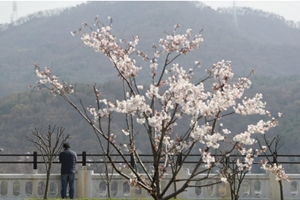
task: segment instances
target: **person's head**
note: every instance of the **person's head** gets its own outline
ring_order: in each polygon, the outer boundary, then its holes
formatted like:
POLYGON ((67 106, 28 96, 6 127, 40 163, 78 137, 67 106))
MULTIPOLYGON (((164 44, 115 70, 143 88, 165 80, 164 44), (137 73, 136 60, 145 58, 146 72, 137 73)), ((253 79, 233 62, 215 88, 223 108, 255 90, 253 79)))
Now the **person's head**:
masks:
POLYGON ((63 148, 65 149, 69 149, 70 147, 69 142, 68 144, 67 142, 63 144, 63 148))

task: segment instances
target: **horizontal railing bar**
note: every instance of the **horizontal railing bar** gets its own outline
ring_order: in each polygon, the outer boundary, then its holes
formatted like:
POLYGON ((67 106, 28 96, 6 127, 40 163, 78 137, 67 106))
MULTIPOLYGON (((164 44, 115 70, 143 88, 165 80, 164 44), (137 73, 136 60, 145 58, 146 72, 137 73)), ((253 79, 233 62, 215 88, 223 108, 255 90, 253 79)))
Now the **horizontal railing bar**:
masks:
MULTIPOLYGON (((6 154, 0 153, 0 157, 9 156, 33 156, 33 154, 6 154)), ((283 154, 278 154, 277 157, 300 157, 300 153, 299 155, 283 154)), ((86 156, 107 156, 104 154, 86 154, 86 156)), ((192 157, 201 156, 201 154, 189 154, 188 157, 192 157)), ((149 157, 154 155, 151 154, 139 154, 140 157, 144 156, 149 157)), ((256 157, 273 157, 273 155, 259 155, 256 157)), ((230 155, 230 157, 243 157, 245 156, 235 155, 230 155)), ((108 154, 111 156, 121 156, 118 154, 108 154)), ((212 154, 210 155, 213 156, 223 156, 225 155, 212 154)), ((37 154, 38 157, 43 156, 43 154, 37 154)), ((124 154, 124 156, 130 156, 130 154, 124 154)), ((84 154, 77 154, 77 156, 81 156, 84 154)), ((187 156, 184 154, 182 154, 182 156, 187 156)), ((59 156, 57 155, 59 154, 55 155, 53 156, 59 156)))
MULTIPOLYGON (((0 164, 32 164, 35 162, 31 161, 0 161, 0 164)), ((94 163, 101 164, 109 163, 110 162, 100 161, 86 161, 85 163, 94 164, 94 163)), ((278 162, 278 164, 300 164, 300 162, 278 162)), ((195 161, 186 161, 183 163, 188 164, 194 164, 197 162, 195 161)), ((127 163, 124 161, 114 161, 114 163, 127 163)), ((38 161, 35 163, 39 164, 46 163, 43 161, 38 161)), ((151 161, 143 161, 143 163, 154 163, 151 161)), ((61 162, 55 161, 54 160, 53 164, 58 164, 61 162)), ((253 162, 253 164, 262 164, 259 162, 253 162)), ((82 161, 77 161, 78 165, 79 164, 83 163, 82 161)), ((137 164, 141 162, 136 162, 137 164)), ((164 163, 163 161, 160 163, 164 163)))
MULTIPOLYGON (((48 155, 39 154, 36 152, 28 152, 25 154, 6 154, 0 153, 0 157, 5 157, 5 159, 0 160, 0 164, 33 164, 33 169, 37 169, 37 164, 42 164, 48 163, 47 160, 48 155), (26 157, 18 160, 7 160, 12 157, 26 157)), ((86 164, 105 164, 110 163, 105 160, 98 158, 101 157, 105 158, 107 156, 104 154, 98 154, 86 153, 84 150, 82 153, 78 154, 79 160, 76 162, 82 164, 82 166, 86 166, 86 164)), ((293 161, 283 161, 279 158, 283 157, 296 158, 300 157, 300 155, 294 155, 279 154, 275 155, 259 155, 256 157, 264 157, 269 159, 271 163, 276 159, 278 164, 300 164, 296 159, 293 161)), ((187 155, 182 153, 179 158, 181 157, 181 164, 194 164, 200 161, 194 158, 196 157, 201 157, 201 154, 191 154, 187 155), (186 158, 182 159, 184 157, 186 158)), ((120 155, 118 154, 108 154, 116 160, 114 162, 119 164, 126 163, 130 162, 135 164, 132 165, 140 164, 137 160, 132 161, 131 159, 134 158, 131 154, 122 154, 128 161, 119 159, 120 155)), ((139 154, 139 157, 142 158, 142 162, 146 164, 151 164, 154 162, 150 159, 147 159, 147 157, 152 157, 152 154, 139 154)), ((55 159, 52 163, 55 164, 60 163, 58 159, 57 160, 58 155, 53 155, 55 159)), ((243 158, 246 156, 236 155, 230 155, 230 157, 234 158, 236 157, 243 158)), ((212 156, 218 156, 222 157, 225 155, 217 154, 212 154, 212 156)), ((253 164, 260 164, 256 159, 253 164)), ((230 164, 235 161, 229 160, 230 164)), ((163 163, 163 161, 160 162, 163 163)))

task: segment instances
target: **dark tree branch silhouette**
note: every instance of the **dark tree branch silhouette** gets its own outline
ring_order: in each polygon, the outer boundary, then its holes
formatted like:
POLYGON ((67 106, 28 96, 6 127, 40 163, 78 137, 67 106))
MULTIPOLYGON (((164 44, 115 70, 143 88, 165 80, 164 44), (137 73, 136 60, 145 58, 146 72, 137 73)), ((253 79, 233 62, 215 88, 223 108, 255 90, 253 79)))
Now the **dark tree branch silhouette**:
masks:
POLYGON ((39 128, 33 128, 35 129, 31 132, 31 136, 27 136, 27 139, 34 144, 34 145, 42 155, 43 160, 46 168, 46 184, 44 194, 44 199, 48 199, 48 193, 49 181, 52 165, 53 162, 62 149, 63 143, 71 136, 68 134, 64 134, 65 129, 61 127, 57 127, 56 129, 56 126, 51 127, 49 124, 48 129, 44 134, 42 128, 42 127, 38 129, 39 128))

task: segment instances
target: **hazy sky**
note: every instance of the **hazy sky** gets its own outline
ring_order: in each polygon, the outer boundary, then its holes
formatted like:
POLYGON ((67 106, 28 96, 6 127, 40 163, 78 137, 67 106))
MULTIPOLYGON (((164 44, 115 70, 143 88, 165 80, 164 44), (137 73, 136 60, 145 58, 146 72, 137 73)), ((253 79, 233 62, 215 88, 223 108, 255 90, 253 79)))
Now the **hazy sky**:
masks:
MULTIPOLYGON (((235 5, 238 7, 250 7, 256 9, 260 9, 267 12, 271 12, 283 16, 287 20, 292 20, 300 23, 300 1, 235 1, 235 5)), ((51 9, 58 8, 73 6, 86 2, 87 1, 17 1, 17 13, 18 17, 23 17, 27 15, 35 12, 40 11, 51 9)), ((0 0, 0 23, 9 23, 11 20, 11 15, 13 12, 13 1, 4 1, 0 0)), ((207 5, 211 6, 212 8, 223 7, 230 7, 233 5, 233 1, 202 1, 207 5)))

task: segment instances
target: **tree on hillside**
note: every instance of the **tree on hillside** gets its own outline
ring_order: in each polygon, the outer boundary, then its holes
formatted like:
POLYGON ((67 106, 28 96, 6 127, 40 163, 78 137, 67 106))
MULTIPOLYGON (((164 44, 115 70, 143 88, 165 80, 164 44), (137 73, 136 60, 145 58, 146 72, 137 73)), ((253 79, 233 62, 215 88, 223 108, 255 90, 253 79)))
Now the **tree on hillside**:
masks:
POLYGON ((34 144, 34 145, 42 155, 43 160, 46 168, 46 184, 44 192, 44 196, 43 199, 48 199, 48 191, 50 176, 52 165, 53 162, 62 149, 63 144, 70 136, 69 134, 65 135, 64 134, 65 129, 61 127, 57 127, 55 126, 53 127, 52 128, 50 124, 46 133, 43 133, 43 132, 42 128, 38 129, 39 128, 35 128, 32 132, 32 136, 27 136, 27 139, 34 144))
POLYGON ((218 181, 207 183, 203 180, 216 176, 212 171, 217 168, 225 173, 220 163, 233 152, 237 151, 242 155, 244 160, 235 163, 239 169, 251 169, 254 155, 252 150, 255 140, 252 134, 263 134, 271 128, 276 127, 278 123, 277 118, 272 118, 270 113, 266 109, 260 93, 251 98, 244 96, 244 91, 251 86, 250 76, 234 79, 230 62, 221 61, 214 64, 212 68, 206 70, 206 74, 203 79, 193 76, 200 66, 200 62, 195 60, 195 65, 188 69, 181 66, 189 62, 181 63, 188 54, 200 47, 203 38, 199 33, 193 36, 191 28, 181 34, 177 33, 180 25, 176 24, 172 33, 167 33, 165 39, 160 39, 158 45, 152 44, 153 54, 149 56, 136 49, 139 41, 139 36, 133 37, 133 41, 119 40, 112 33, 112 18, 109 25, 105 25, 95 18, 96 31, 86 23, 77 31, 72 32, 72 34, 79 34, 85 45, 92 47, 95 51, 108 57, 117 73, 121 83, 120 87, 123 91, 123 98, 115 101, 103 97, 99 88, 94 84, 93 89, 95 101, 86 106, 74 92, 74 86, 63 82, 59 82, 57 76, 53 75, 47 66, 43 71, 36 63, 35 68, 39 80, 34 87, 39 89, 46 88, 54 95, 60 96, 78 112, 94 131, 99 140, 108 142, 103 150, 105 155, 116 172, 129 181, 132 187, 145 190, 156 200, 176 198, 189 187, 202 187, 227 181, 226 176, 220 172, 218 181), (250 121, 249 115, 261 115, 262 119, 249 125, 239 132, 231 133, 230 127, 223 123, 223 118, 228 118, 233 114, 239 115, 250 121), (148 84, 140 85, 138 78, 142 68, 139 64, 143 62, 150 63, 151 73, 151 80, 148 84), (190 168, 189 174, 183 174, 184 163, 193 151, 202 154, 190 168), (151 167, 148 166, 139 149, 140 144, 147 145, 151 154, 151 167), (121 168, 115 161, 114 153, 125 163, 121 168), (222 155, 214 155, 220 148, 222 155), (170 179, 165 179, 166 174, 172 175, 170 179), (139 139, 144 136, 148 137, 146 141, 139 139), (118 138, 125 136, 126 140, 118 138), (122 116, 121 120, 115 116, 122 116))

